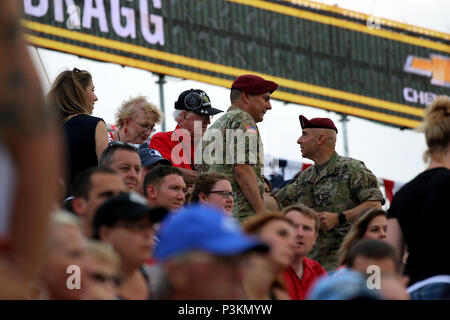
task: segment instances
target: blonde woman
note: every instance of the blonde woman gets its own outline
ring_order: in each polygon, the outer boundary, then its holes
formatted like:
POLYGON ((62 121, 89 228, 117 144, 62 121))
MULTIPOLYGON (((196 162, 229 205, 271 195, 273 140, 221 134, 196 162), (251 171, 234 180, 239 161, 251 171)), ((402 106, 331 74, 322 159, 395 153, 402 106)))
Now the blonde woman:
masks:
POLYGON ((120 282, 119 271, 120 273, 120 257, 111 246, 96 240, 89 239, 86 248, 85 269, 81 271, 86 273, 88 280, 88 285, 85 289, 83 297, 84 300, 116 300, 118 293, 118 289, 120 282))
POLYGON ((148 101, 146 97, 142 96, 136 96, 124 101, 118 109, 115 115, 116 121, 116 125, 118 129, 116 132, 110 134, 110 140, 126 142, 134 144, 143 144, 155 130, 154 128, 155 124, 160 123, 163 115, 159 109, 155 105, 148 101))

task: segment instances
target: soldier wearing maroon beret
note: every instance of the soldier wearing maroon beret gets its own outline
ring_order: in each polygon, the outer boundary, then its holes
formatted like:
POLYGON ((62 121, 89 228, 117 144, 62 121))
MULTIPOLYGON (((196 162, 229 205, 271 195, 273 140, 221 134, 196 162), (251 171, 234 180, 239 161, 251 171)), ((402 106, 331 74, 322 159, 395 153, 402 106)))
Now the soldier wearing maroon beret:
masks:
POLYGON ((292 181, 273 196, 282 208, 295 203, 301 203, 319 212, 321 228, 317 242, 309 257, 319 262, 327 272, 333 270, 337 267, 336 253, 349 229, 351 223, 357 219, 363 212, 372 207, 380 207, 384 201, 377 179, 373 173, 365 166, 363 162, 352 158, 339 156, 335 150, 336 138, 338 131, 332 120, 328 118, 314 118, 309 120, 300 114, 299 118, 303 133, 297 142, 301 146, 302 157, 314 160, 314 165, 301 172, 296 179, 292 181))
POLYGON ((271 109, 270 96, 277 89, 278 84, 255 75, 247 74, 236 78, 232 84, 230 93, 231 107, 204 133, 202 146, 203 164, 198 167, 199 172, 222 172, 228 177, 237 196, 236 202, 232 214, 241 221, 252 215, 268 212, 264 202, 264 183, 263 179, 264 159, 264 153, 261 139, 257 124, 262 121, 266 112, 271 109))

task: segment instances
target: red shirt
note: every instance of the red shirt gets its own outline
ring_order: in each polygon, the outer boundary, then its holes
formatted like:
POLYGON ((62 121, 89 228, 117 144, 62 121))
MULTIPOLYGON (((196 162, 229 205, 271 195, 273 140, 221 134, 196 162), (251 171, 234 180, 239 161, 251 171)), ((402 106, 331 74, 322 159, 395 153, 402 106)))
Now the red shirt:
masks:
POLYGON ((169 160, 174 167, 183 168, 193 170, 194 158, 195 151, 194 144, 186 131, 182 129, 177 125, 174 131, 156 133, 151 139, 149 144, 149 148, 156 149, 161 153, 162 157, 169 160))
POLYGON ((287 269, 283 273, 287 291, 292 300, 305 300, 308 291, 313 283, 321 276, 326 274, 325 270, 321 266, 317 261, 310 259, 305 257, 303 261, 303 276, 300 280, 292 266, 287 269))

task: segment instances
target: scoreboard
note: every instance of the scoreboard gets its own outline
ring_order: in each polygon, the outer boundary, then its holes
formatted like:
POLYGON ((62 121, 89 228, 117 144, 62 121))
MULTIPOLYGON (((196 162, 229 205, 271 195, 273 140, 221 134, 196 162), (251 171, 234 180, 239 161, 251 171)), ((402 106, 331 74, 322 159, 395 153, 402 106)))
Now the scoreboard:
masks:
POLYGON ((437 95, 450 94, 450 35, 335 7, 304 0, 276 1, 260 0, 23 0, 24 17, 22 21, 27 33, 27 40, 32 45, 95 59, 143 69, 153 72, 212 84, 229 88, 235 77, 244 73, 253 73, 275 81, 280 85, 272 98, 355 116, 402 128, 414 128, 422 121, 425 106, 437 95))

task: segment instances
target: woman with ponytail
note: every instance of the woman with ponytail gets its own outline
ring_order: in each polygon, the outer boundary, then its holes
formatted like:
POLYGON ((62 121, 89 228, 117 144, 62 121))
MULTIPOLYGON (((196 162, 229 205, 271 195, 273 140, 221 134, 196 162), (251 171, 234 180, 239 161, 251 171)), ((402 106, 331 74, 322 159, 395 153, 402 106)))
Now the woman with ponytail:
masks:
POLYGON ((388 211, 388 218, 387 241, 393 245, 401 259, 406 243, 409 253, 404 272, 410 279, 408 291, 412 300, 423 299, 441 299, 446 291, 450 291, 450 262, 448 230, 450 226, 449 198, 450 194, 450 98, 446 96, 438 96, 425 111, 424 123, 417 129, 424 132, 428 149, 425 154, 425 161, 429 162, 427 169, 400 189, 396 194, 388 211))
POLYGON ((89 167, 96 166, 101 155, 108 144, 108 136, 106 124, 103 119, 91 116, 94 108, 94 104, 98 99, 94 92, 94 85, 89 71, 75 69, 64 71, 58 75, 52 86, 50 91, 47 96, 49 105, 59 116, 63 125, 65 134, 67 149, 66 158, 67 167, 66 178, 66 185, 69 186, 74 177, 81 171, 89 167))

